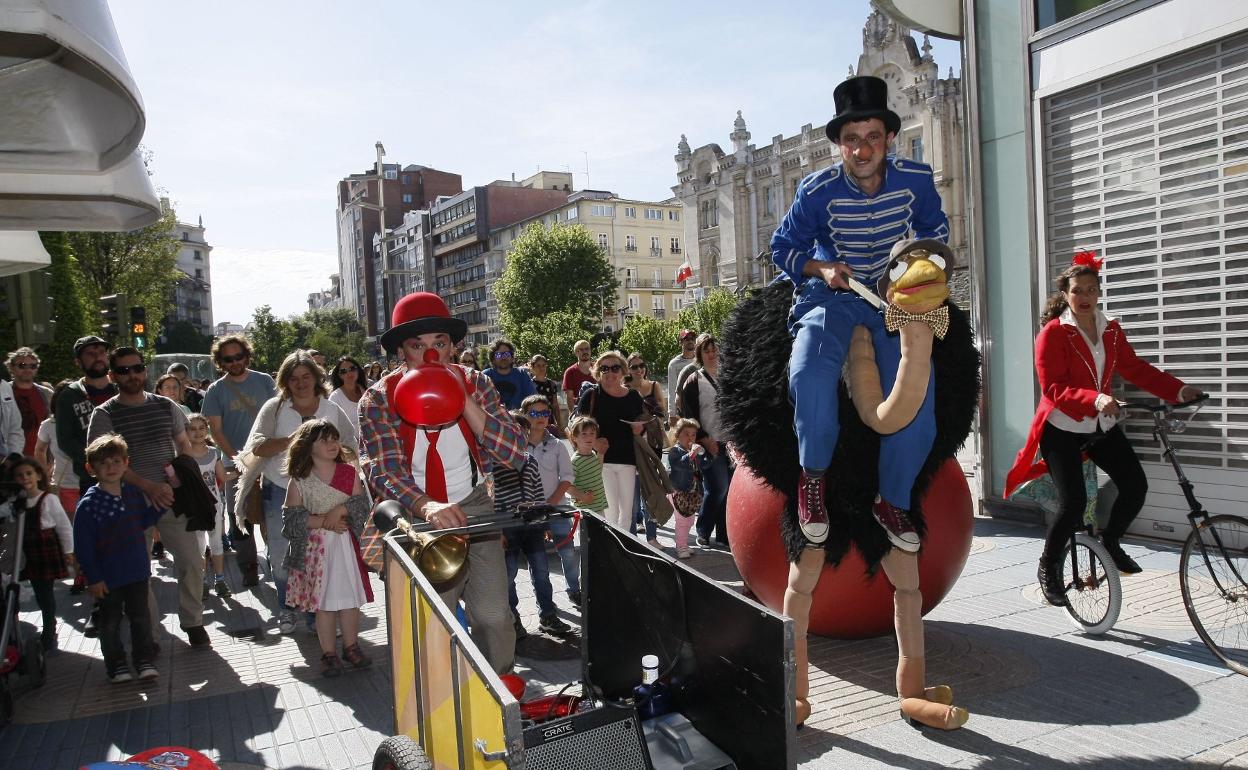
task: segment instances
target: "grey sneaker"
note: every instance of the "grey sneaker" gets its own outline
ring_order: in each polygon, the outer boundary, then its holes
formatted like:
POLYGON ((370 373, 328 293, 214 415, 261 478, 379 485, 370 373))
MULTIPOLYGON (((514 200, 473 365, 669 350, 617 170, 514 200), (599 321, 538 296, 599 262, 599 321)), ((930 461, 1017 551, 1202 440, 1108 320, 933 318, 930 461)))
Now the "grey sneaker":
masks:
POLYGON ((297 620, 294 612, 288 611, 282 611, 278 616, 278 629, 280 634, 287 635, 293 634, 297 626, 297 620))
POLYGON ((138 678, 141 680, 149 679, 153 679, 159 676, 158 670, 154 664, 150 662, 142 662, 137 665, 138 678))

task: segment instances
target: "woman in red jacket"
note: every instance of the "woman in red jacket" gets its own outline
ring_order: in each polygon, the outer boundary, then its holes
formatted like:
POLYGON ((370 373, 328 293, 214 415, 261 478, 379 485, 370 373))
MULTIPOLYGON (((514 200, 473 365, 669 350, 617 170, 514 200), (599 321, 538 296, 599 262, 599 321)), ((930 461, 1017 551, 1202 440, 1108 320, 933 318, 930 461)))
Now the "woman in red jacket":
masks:
POLYGON ((1021 483, 1049 472, 1059 493, 1059 514, 1048 531, 1037 574, 1046 600, 1055 605, 1065 605, 1059 560, 1069 537, 1081 520, 1087 503, 1082 470, 1084 453, 1115 482, 1118 492, 1102 541, 1120 571, 1131 575, 1142 570, 1118 542, 1143 506, 1147 490, 1146 476, 1118 422, 1119 408, 1111 383, 1114 373, 1158 397, 1173 402, 1194 399, 1202 393, 1138 357, 1117 320, 1106 317, 1097 306, 1100 296, 1099 260, 1090 252, 1081 252, 1056 281, 1058 291, 1047 302, 1035 347, 1036 370, 1042 393, 1027 442, 1006 478, 1006 497, 1021 483))

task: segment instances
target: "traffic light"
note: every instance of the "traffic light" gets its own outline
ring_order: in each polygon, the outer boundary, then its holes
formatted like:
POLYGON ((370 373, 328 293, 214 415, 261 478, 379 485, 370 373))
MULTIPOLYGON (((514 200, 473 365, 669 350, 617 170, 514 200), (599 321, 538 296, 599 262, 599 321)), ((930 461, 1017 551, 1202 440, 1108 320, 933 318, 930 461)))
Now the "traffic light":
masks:
POLYGON ((101 329, 105 337, 117 344, 124 344, 124 338, 125 330, 123 326, 123 320, 126 315, 127 299, 125 293, 119 293, 100 297, 101 308, 101 329))
POLYGON ((141 306, 129 307, 129 312, 130 324, 129 329, 133 347, 142 352, 146 350, 147 346, 147 341, 146 318, 145 308, 141 306))

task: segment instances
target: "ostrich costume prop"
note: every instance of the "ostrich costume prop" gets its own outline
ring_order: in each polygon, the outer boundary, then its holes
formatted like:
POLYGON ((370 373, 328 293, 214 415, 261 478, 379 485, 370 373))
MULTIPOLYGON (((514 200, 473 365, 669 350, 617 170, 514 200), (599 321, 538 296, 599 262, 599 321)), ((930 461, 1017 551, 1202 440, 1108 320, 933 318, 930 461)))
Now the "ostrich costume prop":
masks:
MULTIPOLYGON (((878 491, 879 434, 867 426, 860 415, 877 413, 880 390, 875 369, 875 403, 862 404, 864 391, 870 391, 870 372, 862 373, 871 359, 868 351, 852 352, 846 371, 859 386, 859 404, 852 403, 845 381, 836 384, 840 405, 841 430, 827 478, 825 497, 831 528, 826 542, 813 547, 802 534, 797 521, 797 494, 800 467, 786 372, 792 341, 786 323, 791 305, 793 285, 781 280, 744 299, 727 322, 720 342, 722 360, 719 405, 723 427, 742 459, 760 479, 787 497, 779 527, 791 565, 785 611, 795 619, 798 685, 797 722, 802 723, 809 714, 806 643, 811 596, 825 560, 838 565, 851 546, 858 548, 872 574, 882 566, 894 588, 895 621, 899 644, 898 689, 903 715, 915 722, 952 730, 966 722, 967 711, 952 707, 952 694, 948 687, 924 688, 921 600, 918 590, 917 556, 894 549, 870 511, 878 491), (849 370, 859 363, 857 376, 849 370)), ((936 438, 913 489, 911 516, 921 537, 926 531, 920 502, 937 469, 965 442, 978 403, 980 359, 966 314, 946 299, 939 304, 948 312, 948 328, 942 339, 934 339, 928 323, 910 321, 900 332, 930 341, 930 375, 935 377, 936 438)), ((917 244, 902 244, 893 252, 902 257, 917 244)), ((888 285, 882 282, 880 294, 888 297, 888 285)))

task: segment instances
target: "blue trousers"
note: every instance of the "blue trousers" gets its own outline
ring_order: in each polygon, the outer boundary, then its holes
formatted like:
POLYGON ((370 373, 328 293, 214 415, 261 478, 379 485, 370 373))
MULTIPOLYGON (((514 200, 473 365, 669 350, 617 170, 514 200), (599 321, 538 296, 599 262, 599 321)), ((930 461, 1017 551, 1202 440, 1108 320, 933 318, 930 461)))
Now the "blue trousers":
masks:
POLYGON ((550 579, 548 556, 545 547, 545 527, 534 526, 507 529, 503 533, 507 541, 505 560, 508 578, 508 589, 510 606, 514 614, 518 606, 518 597, 515 584, 519 566, 519 559, 522 553, 528 563, 530 576, 539 608, 540 617, 544 618, 554 616, 558 611, 553 599, 553 589, 550 579))
POLYGON ((714 539, 721 544, 728 544, 729 540, 726 525, 726 502, 733 472, 730 466, 725 446, 721 443, 720 453, 712 459, 708 454, 702 462, 701 470, 703 478, 704 492, 702 504, 695 524, 697 535, 708 540, 714 539))
MULTIPOLYGON (((795 411, 794 424, 799 446, 799 459, 804 469, 821 472, 830 465, 839 434, 839 406, 837 388, 848 353, 854 326, 863 325, 871 333, 884 396, 892 391, 901 357, 899 333, 885 331, 881 312, 854 292, 832 289, 820 280, 806 281, 791 312, 790 329, 795 338, 789 364, 790 396, 795 411)), ((934 377, 929 377, 926 396, 915 418, 897 433, 882 436, 878 464, 881 497, 890 504, 907 510, 912 507, 911 493, 915 480, 931 448, 935 434, 934 403, 934 377)))
POLYGON ((643 525, 647 541, 657 539, 657 524, 651 516, 644 502, 640 486, 640 477, 636 476, 635 482, 633 516, 629 531, 631 535, 636 535, 638 525, 643 525))
POLYGON ((277 595, 277 613, 287 612, 286 599, 288 576, 287 571, 283 563, 289 544, 282 531, 283 517, 282 510, 285 500, 287 490, 265 479, 262 485, 262 500, 266 529, 266 559, 269 565, 269 571, 274 583, 277 595))
MULTIPOLYGON (((557 549, 557 554, 560 559, 568 592, 577 592, 581 591, 580 580, 580 565, 579 556, 574 543, 571 541, 557 549)), ((558 518, 549 520, 547 526, 555 542, 559 543, 568 537, 571 531, 572 525, 571 519, 558 518)))

